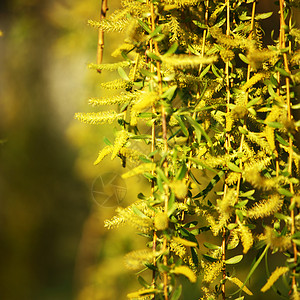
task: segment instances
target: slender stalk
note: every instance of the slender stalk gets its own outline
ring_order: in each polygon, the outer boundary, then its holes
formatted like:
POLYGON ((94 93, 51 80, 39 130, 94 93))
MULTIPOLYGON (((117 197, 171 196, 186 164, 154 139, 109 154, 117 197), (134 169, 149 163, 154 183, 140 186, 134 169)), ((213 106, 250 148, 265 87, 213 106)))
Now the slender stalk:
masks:
MULTIPOLYGON (((285 38, 285 26, 286 26, 284 18, 284 12, 285 0, 279 0, 280 10, 280 48, 282 49, 286 47, 285 38)), ((287 118, 290 123, 292 120, 291 108, 290 91, 290 80, 287 76, 285 77, 286 91, 287 118)), ((292 161, 293 151, 293 141, 291 136, 289 134, 289 148, 288 167, 288 171, 291 177, 292 173, 292 165, 293 159, 292 161)), ((293 235, 295 232, 295 211, 296 210, 292 209, 290 214, 291 220, 291 234, 293 235)), ((293 268, 292 277, 292 284, 291 291, 297 290, 296 275, 296 270, 297 269, 293 268)), ((287 55, 285 51, 283 54, 285 72, 290 73, 287 55)), ((297 246, 294 242, 292 243, 294 258, 294 263, 297 264, 297 259, 298 253, 297 246)), ((294 195, 294 188, 292 183, 290 183, 290 192, 294 195)))
MULTIPOLYGON (((99 66, 102 62, 103 58, 104 40, 104 32, 102 28, 99 28, 98 35, 97 54, 97 63, 99 66)), ((107 0, 102 0, 101 3, 100 21, 104 20, 106 16, 106 13, 108 9, 107 2, 107 0)), ((100 69, 96 70, 100 73, 101 73, 101 70, 100 69)))
MULTIPOLYGON (((227 229, 223 228, 222 237, 222 242, 221 246, 223 267, 222 274, 222 282, 221 286, 222 298, 224 300, 226 299, 225 285, 226 277, 226 267, 225 263, 226 257, 226 230, 227 229)), ((230 101, 230 90, 229 69, 229 61, 227 61, 225 65, 226 82, 227 104, 227 105, 226 111, 228 115, 230 111, 229 107, 230 101)), ((231 1, 227 0, 227 18, 226 23, 227 21, 226 35, 230 37, 230 2, 231 1)), ((231 137, 229 133, 228 134, 227 132, 226 137, 225 147, 228 154, 230 146, 230 141, 231 137)), ((224 191, 223 198, 225 198, 228 188, 228 186, 226 182, 224 184, 224 191)))
MULTIPOLYGON (((162 130, 162 134, 164 143, 164 150, 166 153, 168 149, 167 140, 167 129, 166 114, 164 105, 161 105, 162 130)), ((162 85, 161 66, 159 61, 156 61, 156 70, 158 86, 159 95, 162 95, 163 91, 162 85)), ((168 294, 168 276, 167 272, 163 272, 163 283, 164 295, 164 299, 167 300, 169 299, 168 294)), ((151 22, 151 28, 153 32, 155 29, 155 17, 154 6, 153 2, 150 2, 151 22)), ((150 51, 155 51, 155 54, 159 56, 160 55, 158 45, 159 44, 151 39, 153 47, 150 46, 150 51), (153 48, 154 45, 154 49, 153 48)), ((165 196, 164 194, 165 202, 165 212, 167 212, 168 208, 168 189, 169 188, 165 187, 165 196)), ((168 238, 164 237, 163 244, 163 251, 167 251, 167 239, 168 238)), ((163 255, 163 263, 166 267, 168 264, 167 259, 167 255, 163 255)), ((164 165, 166 176, 167 174, 167 162, 165 162, 164 165)))

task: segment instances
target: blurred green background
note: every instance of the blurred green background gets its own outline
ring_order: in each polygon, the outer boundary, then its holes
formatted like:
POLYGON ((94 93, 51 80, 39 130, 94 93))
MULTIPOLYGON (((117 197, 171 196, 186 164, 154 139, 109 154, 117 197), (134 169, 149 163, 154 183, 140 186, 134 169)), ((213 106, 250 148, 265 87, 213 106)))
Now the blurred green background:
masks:
MULTIPOLYGON (((107 170, 120 173, 120 163, 108 161, 99 167, 94 167, 93 162, 103 145, 104 132, 106 137, 113 137, 113 127, 91 127, 74 120, 73 116, 76 111, 88 111, 87 102, 89 97, 100 96, 99 81, 109 79, 110 74, 99 75, 87 69, 87 64, 95 61, 97 37, 97 31, 86 24, 88 19, 99 19, 100 1, 93 0, 50 0, 46 1, 30 0, 1 0, 0 5, 0 29, 2 33, 0 40, 0 255, 0 299, 6 300, 29 299, 121 299, 130 291, 122 265, 122 254, 132 249, 130 240, 126 234, 116 242, 103 227, 103 220, 114 215, 114 208, 103 208, 94 201, 91 191, 93 182, 107 170), (110 257, 114 257, 115 267, 107 262, 110 257), (107 242, 111 247, 103 247, 107 242)), ((105 59, 110 50, 117 47, 113 37, 106 40, 105 59)), ((120 1, 110 1, 110 10, 114 10, 120 1)))
MULTIPOLYGON (((137 289, 136 276, 124 268, 123 255, 132 250, 145 247, 143 238, 137 236, 133 230, 121 228, 110 232, 103 228, 103 219, 112 217, 115 207, 101 207, 93 195, 93 184, 105 173, 121 174, 125 172, 118 161, 105 160, 99 167, 92 166, 98 151, 104 146, 103 137, 113 138, 113 126, 87 126, 72 119, 76 111, 94 111, 86 105, 89 97, 99 97, 103 92, 99 87, 99 82, 111 79, 117 74, 104 73, 100 75, 87 69, 87 63, 95 62, 97 38, 97 31, 87 26, 87 19, 98 20, 100 1, 92 0, 81 1, 77 0, 1 0, 0 5, 0 29, 3 33, 0 42, 0 300, 66 300, 70 299, 87 300, 126 299, 126 294, 137 289)), ((142 178, 126 182, 128 189, 122 206, 135 201, 137 193, 146 188, 145 182, 142 178)), ((118 34, 106 35, 104 62, 113 62, 114 58, 108 54, 119 45, 120 39, 118 34)), ((186 283, 184 299, 196 299, 200 289, 186 283)), ((119 6, 119 0, 109 0, 109 13, 119 6)), ((262 10, 269 11, 261 5, 262 10)))

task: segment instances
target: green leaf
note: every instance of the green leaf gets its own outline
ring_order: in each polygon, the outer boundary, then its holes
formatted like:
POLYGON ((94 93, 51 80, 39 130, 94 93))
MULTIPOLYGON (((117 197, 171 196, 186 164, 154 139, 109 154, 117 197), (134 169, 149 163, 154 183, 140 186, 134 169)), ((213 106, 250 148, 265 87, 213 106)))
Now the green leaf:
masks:
POLYGON ((106 145, 113 145, 107 137, 103 137, 105 138, 103 140, 106 145))
POLYGON ((290 74, 288 72, 281 68, 275 67, 276 72, 277 71, 282 75, 288 77, 290 77, 290 74))
POLYGON ((245 206, 248 202, 248 200, 243 200, 245 201, 241 201, 237 203, 234 207, 237 208, 241 208, 245 206))
POLYGON ((203 244, 206 248, 214 250, 216 250, 220 249, 220 246, 215 245, 207 242, 204 242, 203 244))
POLYGON ((210 69, 211 65, 209 65, 206 67, 205 68, 201 73, 199 77, 200 79, 207 74, 210 69))
POLYGON ((159 25, 159 27, 158 25, 152 33, 151 31, 150 37, 154 37, 154 36, 159 34, 162 30, 163 29, 163 25, 159 25))
POLYGON ((250 62, 246 56, 244 54, 240 53, 238 54, 240 58, 244 63, 249 64, 250 64, 250 62))
POLYGON ((295 110, 300 109, 300 103, 294 105, 292 105, 291 108, 295 110))
POLYGON ((215 262, 219 260, 219 259, 216 258, 206 254, 202 254, 203 258, 204 258, 209 261, 211 262, 215 262))
POLYGON ((213 177, 213 178, 206 187, 206 188, 199 193, 192 198, 194 198, 196 199, 204 196, 204 199, 213 188, 221 179, 225 173, 223 170, 213 177))
POLYGON ((156 61, 161 61, 161 58, 154 53, 153 52, 147 51, 146 53, 148 57, 156 61))
POLYGON ((186 163, 183 163, 176 175, 176 179, 179 180, 183 179, 185 176, 188 169, 187 168, 186 163))
POLYGON ((235 212, 237 216, 241 222, 243 221, 244 217, 242 210, 236 209, 236 211, 235 212))
POLYGON ((287 197, 293 197, 294 196, 293 193, 290 192, 290 191, 283 188, 279 188, 278 191, 279 193, 287 197))
POLYGON ((248 102, 246 106, 248 108, 252 106, 253 106, 263 98, 259 97, 257 98, 256 98, 248 102))
POLYGON ((178 300, 180 298, 182 291, 182 285, 178 285, 180 286, 176 286, 178 287, 174 290, 173 295, 172 295, 170 300, 178 300))
POLYGON ((238 166, 231 162, 228 162, 227 165, 230 170, 234 172, 241 173, 242 173, 242 171, 238 166))
POLYGON ((208 145, 212 148, 213 148, 213 144, 210 138, 205 131, 201 125, 195 120, 191 117, 190 116, 186 116, 187 119, 194 128, 195 129, 195 133, 197 137, 198 143, 200 143, 201 139, 201 135, 203 135, 207 141, 208 145))
POLYGON ((272 17, 273 12, 267 12, 269 13, 256 14, 255 16, 255 20, 261 20, 269 18, 271 15, 272 17))
POLYGON ((208 28, 208 26, 195 20, 193 20, 193 23, 200 28, 204 29, 208 28))
POLYGON ((244 287, 245 286, 252 275, 257 268, 263 258, 266 254, 269 248, 269 246, 266 246, 264 250, 262 252, 260 256, 258 256, 259 254, 257 256, 254 260, 252 264, 251 268, 243 284, 237 291, 230 295, 234 295, 240 292, 244 287))
POLYGON ((300 240, 296 239, 293 239, 293 242, 298 246, 300 246, 300 240))
POLYGON ((236 228, 236 227, 239 225, 235 223, 231 223, 227 225, 228 230, 232 230, 236 228))
POLYGON ((283 126, 284 125, 278 122, 266 122, 264 123, 270 127, 275 128, 282 128, 283 126))
POLYGON ((152 33, 152 31, 148 26, 148 25, 139 19, 138 18, 138 22, 143 29, 150 34, 152 33))
POLYGON ((161 95, 161 98, 164 98, 170 100, 172 99, 177 89, 177 85, 173 85, 175 86, 172 86, 161 95))
POLYGON ((277 132, 275 132, 275 136, 277 141, 281 144, 285 146, 289 146, 289 143, 282 138, 277 132))
POLYGON ((220 70, 213 64, 210 66, 212 67, 212 71, 216 77, 221 78, 222 76, 220 74, 220 70))
POLYGON ((185 125, 180 116, 175 116, 175 118, 178 122, 184 135, 187 137, 189 136, 189 133, 185 125))
POLYGON ((158 175, 162 178, 163 182, 168 183, 169 185, 169 181, 164 172, 161 168, 157 168, 156 171, 158 175))
POLYGON ((140 69, 139 71, 141 74, 150 78, 154 77, 156 74, 144 69, 140 69))
POLYGON ((235 256, 226 260, 225 261, 226 264, 236 264, 240 262, 243 258, 243 255, 238 255, 236 256, 235 256))
POLYGON ((169 198, 168 205, 168 214, 167 212, 168 217, 170 217, 176 209, 177 208, 175 198, 175 194, 172 192, 169 198))
POLYGON ((126 73, 122 67, 118 67, 118 72, 121 78, 127 81, 131 81, 130 80, 126 73))
POLYGON ((248 191, 244 193, 240 193, 239 196, 239 197, 243 197, 247 198, 251 196, 255 193, 255 189, 248 191))
POLYGON ((164 55, 165 56, 171 55, 175 53, 178 47, 178 45, 176 41, 168 50, 164 55))
POLYGON ((142 218, 149 218, 147 216, 134 205, 132 207, 132 211, 138 216, 142 218))
POLYGON ((138 276, 138 280, 141 285, 142 286, 146 288, 149 288, 151 286, 142 278, 144 277, 138 276))

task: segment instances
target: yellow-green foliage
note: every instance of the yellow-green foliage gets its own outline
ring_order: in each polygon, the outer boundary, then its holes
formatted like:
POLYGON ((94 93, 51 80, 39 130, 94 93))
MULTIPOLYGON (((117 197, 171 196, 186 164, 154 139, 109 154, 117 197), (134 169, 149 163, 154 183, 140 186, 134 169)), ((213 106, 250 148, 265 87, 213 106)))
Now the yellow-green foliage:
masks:
MULTIPOLYGON (((127 296, 132 299, 189 299, 188 295, 180 295, 183 289, 176 283, 177 275, 184 275, 194 284, 199 273, 203 277, 199 299, 230 299, 226 286, 231 283, 249 296, 253 294, 246 286, 247 281, 256 275, 255 269, 261 267, 260 261, 276 252, 290 264, 297 264, 300 225, 299 202, 300 151, 297 139, 299 132, 297 87, 300 83, 299 66, 299 30, 293 24, 291 7, 299 6, 296 1, 280 0, 274 18, 279 17, 272 38, 264 36, 264 20, 272 16, 270 12, 258 13, 256 5, 258 1, 228 0, 159 0, 155 1, 121 0, 122 7, 99 21, 89 21, 90 25, 107 32, 122 32, 122 40, 112 54, 119 57, 119 62, 100 64, 89 64, 89 68, 106 72, 118 70, 120 77, 99 84, 103 88, 101 96, 88 99, 91 106, 113 106, 113 110, 90 113, 77 113, 74 117, 87 124, 114 124, 115 142, 101 150, 94 165, 98 165, 107 155, 121 158, 123 179, 129 183, 136 174, 148 179, 149 188, 141 191, 128 207, 118 208, 115 216, 105 222, 105 228, 114 228, 124 224, 132 226, 144 237, 148 250, 130 252, 125 258, 130 268, 147 270, 151 279, 138 278, 144 288, 127 296), (257 261, 246 270, 239 270, 238 262, 251 251, 258 251, 257 261), (245 283, 240 282, 240 271, 249 273, 245 283), (105 90, 121 90, 118 95, 107 96, 105 90), (239 254, 232 257, 231 248, 239 254), (126 164, 127 159, 137 165, 126 164)), ((287 268, 277 268, 262 290, 266 290, 281 276, 287 272, 287 268)), ((297 267, 290 272, 292 297, 296 299, 299 295, 295 284, 299 271, 297 267)))

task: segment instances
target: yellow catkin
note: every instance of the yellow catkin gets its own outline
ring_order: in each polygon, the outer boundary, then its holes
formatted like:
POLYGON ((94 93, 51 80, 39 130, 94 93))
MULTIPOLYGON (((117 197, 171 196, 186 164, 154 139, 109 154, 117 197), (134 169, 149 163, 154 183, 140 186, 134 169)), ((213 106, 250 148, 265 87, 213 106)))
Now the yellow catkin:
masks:
POLYGON ((154 219, 154 225, 157 231, 158 230, 163 230, 168 228, 169 219, 166 213, 164 212, 157 212, 154 219))
POLYGON ((256 203, 256 205, 247 211, 247 216, 250 218, 255 218, 255 219, 264 217, 269 216, 279 211, 282 206, 283 202, 279 195, 272 195, 269 199, 261 201, 256 203))
POLYGON ((136 292, 134 292, 127 294, 127 297, 130 299, 140 300, 153 299, 154 295, 157 291, 158 290, 152 289, 143 289, 136 292))
POLYGON ((94 163, 94 165, 96 165, 100 163, 105 157, 113 151, 113 146, 109 146, 111 145, 104 147, 99 153, 97 158, 94 163))
POLYGON ((290 248, 292 244, 291 243, 291 238, 288 236, 277 236, 275 231, 270 227, 266 227, 265 230, 265 236, 266 244, 272 249, 277 249, 280 251, 284 251, 290 248))
POLYGON ((238 218, 239 232, 240 236, 243 247, 243 253, 247 253, 250 248, 252 247, 253 243, 253 236, 249 228, 248 227, 243 225, 238 218))
POLYGON ((211 264, 206 264, 204 268, 203 282, 210 283, 212 283, 217 277, 221 272, 223 267, 223 262, 221 261, 217 261, 219 262, 209 263, 211 264))
POLYGON ((127 178, 147 172, 154 170, 156 168, 156 164, 154 163, 144 163, 126 173, 122 175, 122 178, 127 178))
POLYGON ((186 184, 184 180, 178 180, 171 183, 171 186, 174 191, 175 195, 178 199, 184 199, 186 196, 188 192, 188 189, 186 184))
POLYGON ((237 200, 236 194, 236 190, 234 189, 229 189, 223 198, 217 201, 217 208, 220 213, 229 213, 231 209, 235 204, 237 200))
POLYGON ((145 250, 140 250, 131 252, 125 255, 124 260, 125 266, 129 269, 133 270, 137 270, 144 266, 145 263, 150 262, 152 261, 155 254, 154 252, 147 249, 145 250))
MULTIPOLYGON (((243 282, 238 279, 239 278, 233 277, 228 277, 227 279, 238 286, 240 289, 243 285, 243 282)), ((253 295, 253 294, 245 285, 242 289, 245 293, 249 295, 253 295)))
POLYGON ((190 281, 190 282, 195 283, 197 280, 197 278, 194 272, 187 266, 177 266, 179 267, 175 267, 173 271, 172 269, 172 273, 179 274, 181 274, 187 277, 190 281))
POLYGON ((264 73, 256 73, 255 75, 250 78, 250 80, 249 80, 243 85, 241 89, 244 91, 245 91, 251 87, 258 82, 266 77, 266 74, 264 73))
POLYGON ((114 121, 119 117, 121 116, 121 114, 117 114, 115 111, 109 110, 111 111, 106 111, 94 113, 76 113, 74 117, 76 119, 84 123, 95 125, 104 124, 110 124, 114 121))
POLYGON ((192 247, 197 247, 197 243, 183 239, 179 237, 173 237, 172 239, 177 243, 179 243, 185 246, 192 247))
POLYGON ((183 259, 186 255, 186 251, 187 251, 185 247, 181 244, 176 242, 177 241, 171 240, 169 245, 170 251, 174 252, 176 255, 183 259))
POLYGON ((120 150, 125 144, 127 141, 129 137, 129 133, 125 130, 120 130, 122 131, 117 132, 116 137, 113 148, 113 151, 111 156, 111 160, 112 160, 116 157, 120 150))
POLYGON ((290 270, 286 267, 277 267, 273 272, 269 278, 267 282, 261 289, 262 292, 265 292, 272 287, 272 286, 279 278, 281 276, 290 270))

